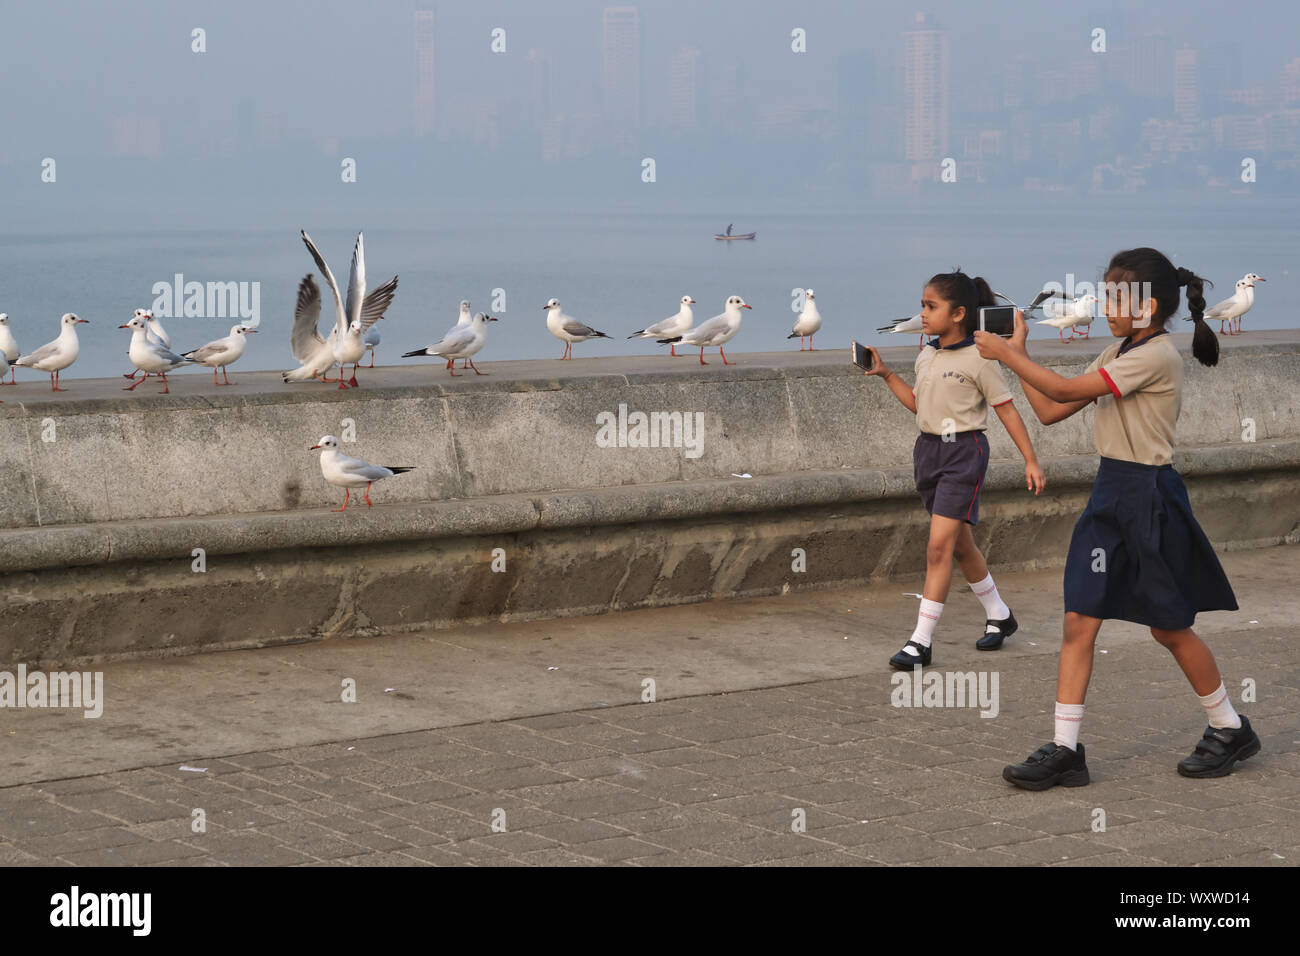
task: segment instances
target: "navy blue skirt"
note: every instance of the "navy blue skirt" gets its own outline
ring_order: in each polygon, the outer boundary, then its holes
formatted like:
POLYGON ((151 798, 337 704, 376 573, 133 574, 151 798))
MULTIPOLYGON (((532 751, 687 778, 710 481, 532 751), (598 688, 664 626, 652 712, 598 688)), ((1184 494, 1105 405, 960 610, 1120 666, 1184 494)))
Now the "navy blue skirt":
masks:
POLYGON ((1213 547, 1193 516, 1183 480, 1170 465, 1154 466, 1102 457, 1089 501, 1073 532, 1064 575, 1064 610, 1097 618, 1124 620, 1163 630, 1180 630, 1192 626, 1197 612, 1213 610, 1238 610, 1237 602, 1213 547))

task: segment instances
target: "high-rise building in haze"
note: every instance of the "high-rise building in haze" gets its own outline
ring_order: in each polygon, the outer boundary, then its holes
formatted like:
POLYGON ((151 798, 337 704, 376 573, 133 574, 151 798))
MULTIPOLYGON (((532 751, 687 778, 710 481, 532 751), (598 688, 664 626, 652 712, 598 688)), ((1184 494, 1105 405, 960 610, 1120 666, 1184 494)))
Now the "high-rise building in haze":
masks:
POLYGON ((413 103, 413 132, 416 137, 422 137, 434 132, 436 116, 434 17, 434 11, 417 9, 414 13, 414 31, 416 62, 416 82, 413 103))
POLYGON ((550 58, 537 49, 531 49, 526 57, 529 65, 531 122, 533 129, 541 129, 552 118, 551 88, 552 78, 552 68, 550 58))
POLYGON ((680 130, 694 129, 697 124, 697 87, 696 66, 700 50, 683 46, 670 60, 669 71, 669 107, 668 123, 669 129, 680 130))
POLYGON ((1174 53, 1174 112, 1177 117, 1185 122, 1193 122, 1198 119, 1200 114, 1198 77, 1197 73, 1198 50, 1185 45, 1174 53))
POLYGON ((1136 38, 1129 50, 1129 85, 1132 92, 1139 96, 1167 100, 1172 91, 1173 79, 1173 66, 1172 43, 1169 37, 1159 34, 1147 34, 1136 38))
POLYGON ((639 143, 641 112, 640 67, 640 34, 639 15, 636 7, 606 7, 603 12, 602 48, 603 52, 603 94, 604 120, 614 145, 621 149, 636 149, 639 143))
POLYGON ((1281 77, 1281 102, 1284 107, 1293 107, 1300 102, 1300 56, 1291 60, 1283 67, 1281 77))
POLYGON ((949 49, 947 32, 939 28, 932 18, 919 12, 912 27, 903 33, 904 119, 904 159, 910 162, 935 162, 947 156, 949 129, 949 49))

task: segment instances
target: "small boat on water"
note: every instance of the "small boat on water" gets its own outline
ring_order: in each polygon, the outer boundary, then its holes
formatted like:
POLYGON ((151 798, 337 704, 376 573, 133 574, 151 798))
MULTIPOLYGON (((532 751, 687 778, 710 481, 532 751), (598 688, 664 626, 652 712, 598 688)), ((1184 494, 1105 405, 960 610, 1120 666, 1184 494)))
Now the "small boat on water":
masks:
POLYGON ((732 230, 733 226, 730 223, 725 234, 714 234, 715 240, 727 241, 728 240, 751 240, 756 238, 756 232, 752 232, 747 234, 741 234, 733 235, 732 230))

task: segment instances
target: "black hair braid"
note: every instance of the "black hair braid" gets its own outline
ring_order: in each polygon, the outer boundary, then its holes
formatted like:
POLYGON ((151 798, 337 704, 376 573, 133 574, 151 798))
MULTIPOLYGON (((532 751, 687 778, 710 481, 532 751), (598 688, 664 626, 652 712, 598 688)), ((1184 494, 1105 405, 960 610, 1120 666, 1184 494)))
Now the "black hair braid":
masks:
POLYGON ((1220 350, 1217 338, 1204 319, 1205 302, 1204 295, 1204 287, 1208 282, 1185 267, 1177 267, 1178 284, 1187 288, 1187 302, 1190 313, 1189 320, 1194 322, 1194 331, 1192 349, 1193 355, 1203 366, 1217 366, 1220 350))

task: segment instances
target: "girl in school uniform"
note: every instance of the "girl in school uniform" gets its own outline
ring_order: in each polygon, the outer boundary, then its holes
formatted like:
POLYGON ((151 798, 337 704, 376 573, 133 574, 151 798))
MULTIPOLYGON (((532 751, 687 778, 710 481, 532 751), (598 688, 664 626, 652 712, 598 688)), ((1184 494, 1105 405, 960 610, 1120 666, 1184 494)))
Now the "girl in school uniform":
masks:
POLYGON ((1096 637, 1104 619, 1126 620, 1148 626, 1154 638, 1171 651, 1205 708, 1209 725, 1191 755, 1177 764, 1180 775, 1215 778, 1230 773, 1235 763, 1260 751, 1260 742, 1246 717, 1236 714, 1212 654, 1192 629, 1196 612, 1237 609, 1235 598, 1214 550, 1191 512, 1186 488, 1170 462, 1183 384, 1183 362, 1165 326, 1179 308, 1180 287, 1185 286, 1194 329, 1192 352, 1203 366, 1217 365, 1219 344, 1204 319, 1203 280, 1150 247, 1119 252, 1111 259, 1105 278, 1106 319, 1116 339, 1079 377, 1067 378, 1034 363, 1026 352, 1027 328, 1018 314, 1015 334, 1009 341, 976 332, 977 348, 984 357, 999 360, 1018 375, 1028 399, 1043 424, 1058 422, 1097 402, 1094 435, 1101 461, 1090 499, 1074 530, 1064 573, 1064 636, 1059 664, 1054 737, 1020 764, 1004 768, 1003 778, 1024 789, 1043 790, 1056 785, 1083 786, 1090 780, 1079 736, 1096 637))
POLYGON ((915 359, 915 388, 911 388, 871 349, 874 365, 866 374, 882 377, 900 402, 916 415, 920 432, 914 448, 914 477, 924 505, 931 515, 926 574, 916 628, 902 649, 889 660, 892 667, 905 670, 932 664, 932 636, 948 595, 954 557, 986 613, 985 629, 975 644, 979 650, 997 650, 1019 625, 1001 597, 970 529, 978 522, 979 498, 989 459, 989 445, 985 433, 988 406, 992 406, 1025 460, 1027 486, 1037 494, 1046 485, 1026 429, 996 363, 979 356, 972 335, 981 305, 994 305, 994 295, 986 280, 959 272, 935 275, 923 289, 921 317, 924 332, 933 337, 915 359))

